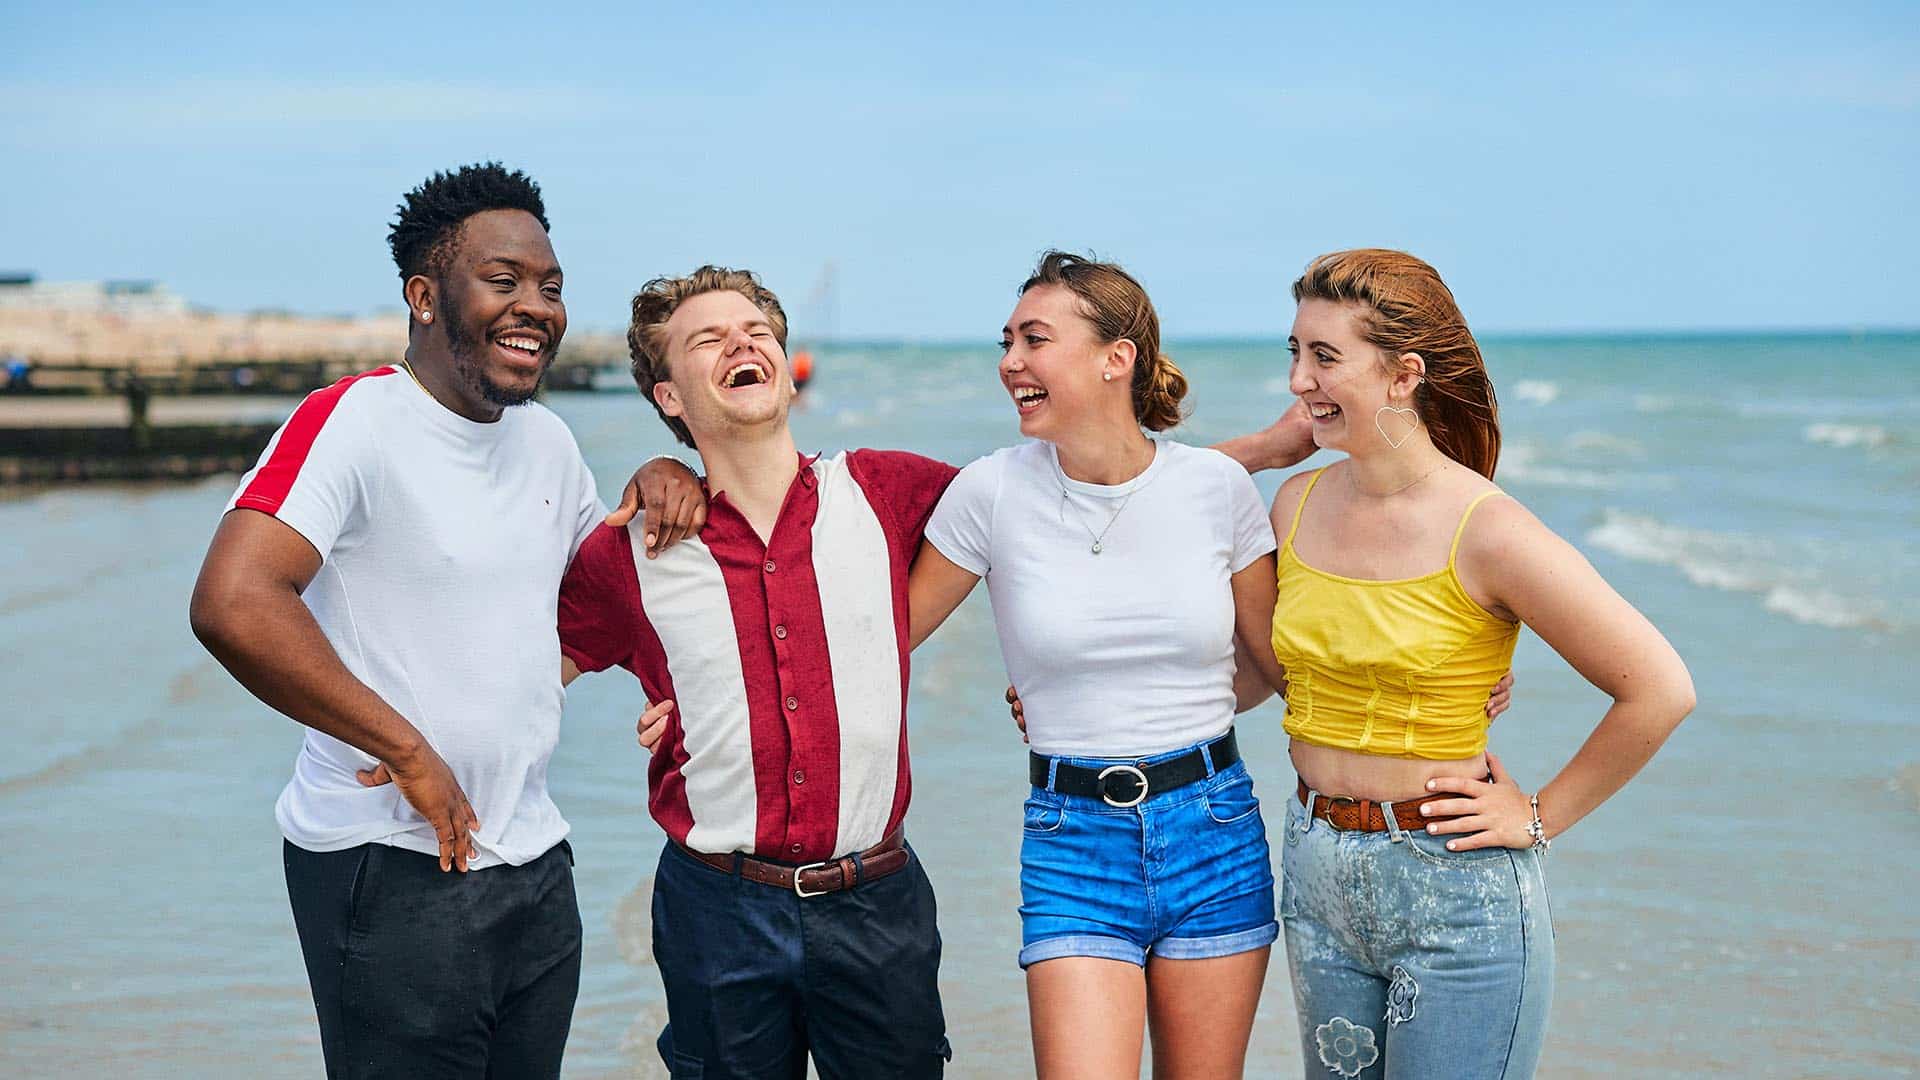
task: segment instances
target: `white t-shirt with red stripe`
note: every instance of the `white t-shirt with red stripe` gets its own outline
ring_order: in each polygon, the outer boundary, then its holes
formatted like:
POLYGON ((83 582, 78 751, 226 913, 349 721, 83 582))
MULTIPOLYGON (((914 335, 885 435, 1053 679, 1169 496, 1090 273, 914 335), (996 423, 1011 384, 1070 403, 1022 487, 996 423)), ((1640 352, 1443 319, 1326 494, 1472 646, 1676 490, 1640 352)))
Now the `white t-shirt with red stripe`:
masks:
POLYGON ((713 496, 702 532, 651 559, 645 559, 639 522, 619 530, 601 526, 584 543, 560 591, 560 638, 565 652, 585 672, 621 665, 638 676, 649 700, 677 703, 649 763, 649 805, 654 818, 674 841, 706 853, 744 852, 795 862, 823 861, 872 846, 901 824, 910 798, 910 774, 904 721, 909 669, 907 574, 933 506, 957 469, 907 452, 855 450, 829 458, 804 459, 766 544, 722 492, 713 496))
MULTIPOLYGON (((472 868, 527 863, 563 839, 569 828, 547 792, 546 769, 557 739, 563 701, 556 622, 559 582, 576 549, 605 512, 573 437, 559 417, 537 404, 508 408, 495 423, 472 422, 442 407, 405 372, 391 366, 353 376, 310 395, 281 428, 228 506, 271 514, 309 540, 324 562, 302 597, 347 669, 417 727, 449 765, 481 821, 472 868)), ((373 841, 430 854, 439 851, 433 831, 392 785, 363 788, 354 773, 375 763, 369 755, 310 728, 275 810, 285 838, 308 851, 334 851, 373 841)))

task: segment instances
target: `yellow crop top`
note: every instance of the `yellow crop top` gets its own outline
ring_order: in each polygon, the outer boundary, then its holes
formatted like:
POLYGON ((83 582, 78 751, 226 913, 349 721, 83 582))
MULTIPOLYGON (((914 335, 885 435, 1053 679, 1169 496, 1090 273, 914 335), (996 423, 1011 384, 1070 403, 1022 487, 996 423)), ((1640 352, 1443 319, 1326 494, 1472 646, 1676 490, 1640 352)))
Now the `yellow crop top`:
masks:
POLYGON ((1272 626, 1272 648, 1289 675, 1285 729, 1290 736, 1315 745, 1401 758, 1460 759, 1485 750, 1488 722, 1484 706, 1494 685, 1510 668, 1520 626, 1493 616, 1469 597, 1456 574, 1455 561, 1468 518, 1493 491, 1476 498, 1460 519, 1444 569, 1417 578, 1383 581, 1346 578, 1306 566, 1295 553, 1294 540, 1305 503, 1324 469, 1314 474, 1302 495, 1277 563, 1278 598, 1272 626))

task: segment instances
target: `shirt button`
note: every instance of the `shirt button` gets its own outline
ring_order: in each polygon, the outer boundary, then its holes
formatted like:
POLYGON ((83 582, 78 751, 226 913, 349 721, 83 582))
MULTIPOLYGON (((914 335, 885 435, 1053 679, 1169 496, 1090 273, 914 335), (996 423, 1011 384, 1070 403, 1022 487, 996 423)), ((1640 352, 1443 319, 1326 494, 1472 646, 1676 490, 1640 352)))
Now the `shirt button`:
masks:
POLYGON ((775 638, 784 640, 788 636, 786 628, 782 625, 776 625, 773 631, 775 638))
POLYGON ((804 771, 799 770, 795 770, 793 774, 793 782, 796 784, 803 784, 805 780, 805 776, 804 771))
POLYGON ((802 850, 802 845, 796 843, 790 846, 790 851, 795 854, 799 854, 802 850))
POLYGON ((797 709, 798 702, 796 697, 788 696, 784 703, 787 710, 792 711, 797 709))
POLYGON ((764 562, 763 566, 764 572, 770 574, 776 572, 776 564, 774 560, 769 559, 764 562))

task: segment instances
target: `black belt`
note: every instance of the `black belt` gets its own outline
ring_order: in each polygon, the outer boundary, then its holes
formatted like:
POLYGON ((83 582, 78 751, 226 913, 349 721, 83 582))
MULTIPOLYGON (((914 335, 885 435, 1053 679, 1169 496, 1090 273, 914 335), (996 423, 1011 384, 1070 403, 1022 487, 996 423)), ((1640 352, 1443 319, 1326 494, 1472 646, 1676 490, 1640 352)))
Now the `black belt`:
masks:
POLYGON ((1209 777, 1208 758, 1212 761, 1212 772, 1220 772, 1241 760, 1234 731, 1230 730, 1226 735, 1182 755, 1148 765, 1138 762, 1113 764, 1099 769, 1077 765, 1036 753, 1030 753, 1030 778, 1032 785, 1061 794, 1100 799, 1120 809, 1136 806, 1151 795, 1166 792, 1209 777))

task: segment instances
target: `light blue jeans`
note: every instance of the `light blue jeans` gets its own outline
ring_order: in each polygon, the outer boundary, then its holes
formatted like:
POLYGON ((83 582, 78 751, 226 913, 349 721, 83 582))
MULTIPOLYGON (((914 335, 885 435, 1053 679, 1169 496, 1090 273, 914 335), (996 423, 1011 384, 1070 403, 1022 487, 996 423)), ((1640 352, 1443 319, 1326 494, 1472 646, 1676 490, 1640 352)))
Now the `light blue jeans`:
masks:
POLYGON ((1389 832, 1344 832, 1309 816, 1296 794, 1290 801, 1282 853, 1281 916, 1301 1032, 1306 1076, 1401 1080, 1483 1080, 1532 1077, 1539 1059, 1550 1001, 1555 949, 1542 858, 1535 850, 1492 848, 1452 853, 1443 846, 1447 837, 1400 829, 1388 811, 1389 832))

